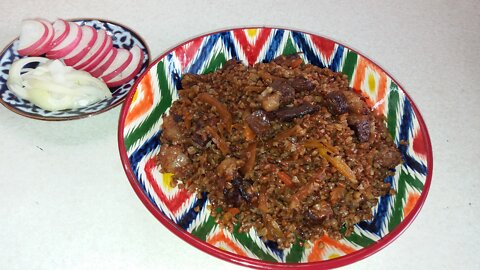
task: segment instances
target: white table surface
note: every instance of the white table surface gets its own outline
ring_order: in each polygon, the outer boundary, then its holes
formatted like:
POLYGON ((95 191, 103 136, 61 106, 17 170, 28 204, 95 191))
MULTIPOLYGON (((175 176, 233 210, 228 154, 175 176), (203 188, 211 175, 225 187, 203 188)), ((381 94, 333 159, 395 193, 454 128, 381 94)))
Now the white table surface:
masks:
MULTIPOLYGON (((93 0, 71 1, 25 1, 1 0, 0 5, 0 47, 6 45, 19 33, 21 19, 39 17, 52 20, 56 18, 103 18, 119 22, 137 31, 148 43, 153 58, 180 42, 200 34, 224 28, 249 25, 266 25, 293 28, 324 35, 345 43, 365 54, 389 71, 409 92, 420 109, 428 126, 434 150, 434 172, 430 193, 422 210, 409 229, 395 241, 377 254, 341 269, 480 269, 480 210, 479 182, 480 163, 480 78, 480 1, 327 1, 270 1, 131 1, 93 0)), ((209 255, 189 245, 166 229, 147 211, 130 186, 122 168, 117 148, 117 125, 120 107, 89 119, 61 122, 44 122, 21 117, 0 105, 0 269, 245 269, 209 255)))

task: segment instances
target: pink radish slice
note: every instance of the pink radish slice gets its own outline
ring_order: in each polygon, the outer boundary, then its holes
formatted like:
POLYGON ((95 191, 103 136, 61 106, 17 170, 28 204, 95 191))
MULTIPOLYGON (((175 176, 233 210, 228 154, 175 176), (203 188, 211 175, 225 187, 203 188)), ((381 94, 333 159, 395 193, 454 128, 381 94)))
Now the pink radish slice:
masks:
POLYGON ((66 65, 71 66, 73 65, 83 58, 88 52, 91 48, 95 42, 97 38, 97 31, 93 27, 86 25, 82 26, 81 25, 82 33, 82 37, 80 41, 77 45, 69 54, 64 57, 64 61, 66 65))
POLYGON ((85 55, 85 56, 72 66, 76 69, 79 69, 79 67, 82 67, 88 64, 100 53, 104 50, 104 48, 107 44, 107 36, 106 31, 102 29, 97 32, 97 38, 95 42, 91 48, 85 55))
POLYGON ((107 35, 106 40, 107 38, 106 44, 102 51, 100 51, 98 55, 93 59, 92 59, 90 63, 85 63, 76 67, 77 69, 81 69, 86 71, 89 72, 97 68, 102 60, 106 57, 111 50, 113 50, 113 42, 110 36, 107 35))
POLYGON ((117 76, 119 74, 129 65, 132 60, 133 57, 131 52, 125 49, 121 48, 120 48, 118 49, 117 50, 117 54, 114 60, 111 64, 104 72, 104 73, 99 77, 106 82, 117 76))
POLYGON ((76 24, 72 22, 68 22, 69 26, 70 26, 70 30, 66 38, 60 43, 47 53, 47 58, 53 59, 57 59, 65 56, 71 52, 77 46, 81 39, 82 35, 82 31, 79 25, 76 24))
POLYGON ((70 26, 69 23, 61 19, 57 19, 52 25, 55 33, 54 34, 53 40, 51 44, 51 48, 50 51, 52 49, 64 40, 67 36, 70 30, 70 26))
POLYGON ((144 54, 142 50, 137 46, 135 45, 130 51, 132 55, 132 59, 129 65, 122 71, 116 76, 108 81, 106 83, 108 87, 115 87, 123 84, 131 80, 139 71, 143 63, 144 58, 144 54))
POLYGON ((112 63, 115 59, 118 53, 117 49, 112 47, 110 51, 104 59, 100 62, 96 68, 88 72, 94 77, 98 77, 103 74, 103 73, 112 63))
POLYGON ((52 48, 51 45, 54 35, 54 29, 52 25, 49 21, 41 19, 37 19, 47 27, 47 36, 43 43, 29 55, 33 56, 39 56, 44 54, 52 48))
POLYGON ((44 42, 48 35, 48 31, 47 26, 39 21, 35 20, 23 20, 21 30, 19 41, 18 53, 23 56, 28 55, 40 46, 44 42))

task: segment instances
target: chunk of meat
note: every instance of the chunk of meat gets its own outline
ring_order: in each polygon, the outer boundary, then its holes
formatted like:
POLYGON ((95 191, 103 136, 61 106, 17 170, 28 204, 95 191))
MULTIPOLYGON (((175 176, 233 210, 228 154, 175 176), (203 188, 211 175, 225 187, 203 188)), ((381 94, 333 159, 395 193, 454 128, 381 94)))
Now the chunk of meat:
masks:
POLYGON ((402 157, 400 153, 397 149, 391 148, 385 146, 380 149, 375 158, 376 162, 382 167, 389 168, 393 168, 397 165, 402 162, 402 157))
POLYGON ((326 96, 326 101, 328 110, 334 115, 339 115, 344 113, 349 112, 357 114, 368 114, 369 110, 365 102, 361 96, 352 90, 338 90, 330 92, 326 96))
POLYGON ((349 115, 347 119, 349 127, 354 131, 357 138, 360 142, 365 142, 369 140, 370 136, 370 129, 371 131, 369 118, 367 115, 351 114, 353 115, 349 115))
POLYGON ((365 102, 360 95, 356 93, 352 90, 346 90, 348 91, 343 91, 343 94, 346 99, 346 101, 348 105, 348 110, 353 113, 360 114, 368 114, 369 110, 365 102))
POLYGON ((191 162, 187 155, 183 151, 182 147, 178 145, 171 146, 167 144, 163 144, 160 149, 159 158, 162 173, 166 173, 181 174, 182 172, 181 168, 185 166, 191 162))
POLYGON ((241 62, 235 59, 231 59, 227 61, 226 60, 225 64, 224 64, 222 69, 224 70, 228 70, 232 69, 237 65, 241 65, 241 62))
POLYGON ((279 92, 271 92, 273 93, 269 94, 262 98, 261 103, 263 109, 268 112, 277 110, 280 106, 280 104, 281 96, 279 92))
POLYGON ((179 122, 183 121, 183 117, 181 115, 173 114, 172 113, 172 117, 176 123, 180 123, 179 122))
POLYGON ((347 100, 343 92, 343 91, 338 90, 336 91, 332 91, 327 94, 325 99, 327 107, 327 108, 331 114, 335 115, 340 115, 345 113, 348 112, 348 105, 347 100))
POLYGON ((301 65, 303 62, 299 55, 300 54, 293 54, 289 55, 283 55, 279 56, 272 61, 276 63, 279 65, 292 68, 295 68, 301 65))
POLYGON ((233 187, 229 189, 225 187, 223 190, 224 199, 227 204, 231 207, 239 207, 242 201, 242 198, 238 189, 234 188, 233 187))
POLYGON ((282 121, 291 121, 295 118, 301 117, 305 115, 314 113, 315 112, 319 109, 318 107, 307 103, 303 103, 303 104, 293 107, 288 107, 280 109, 274 112, 271 113, 273 117, 282 121))
POLYGON ((338 186, 334 188, 330 191, 330 201, 331 203, 335 203, 341 201, 344 197, 346 192, 346 188, 343 186, 338 186))
POLYGON ((235 177, 231 182, 231 188, 224 188, 223 193, 225 200, 229 206, 238 207, 245 202, 249 203, 253 201, 256 196, 252 189, 253 184, 251 180, 240 178, 242 177, 235 177))
POLYGON ((292 79, 291 78, 290 84, 295 90, 300 91, 304 90, 309 91, 313 90, 315 87, 315 85, 309 80, 303 77, 296 77, 292 79))
POLYGON ((270 130, 270 121, 267 116, 266 112, 262 110, 257 110, 246 117, 246 121, 248 125, 254 132, 257 136, 261 136, 267 134, 270 130))
POLYGON ((256 196, 252 189, 253 183, 251 180, 238 177, 232 181, 233 186, 238 188, 240 194, 243 200, 247 202, 251 202, 256 196))
POLYGON ((334 214, 330 204, 327 201, 323 200, 318 204, 310 208, 303 212, 304 217, 304 221, 305 220, 307 224, 317 224, 321 223, 332 216, 334 214))
POLYGON ((180 130, 177 123, 172 115, 167 115, 169 116, 164 117, 162 128, 163 129, 164 137, 166 138, 174 144, 179 143, 182 137, 180 130))
POLYGON ((317 215, 317 214, 312 211, 312 209, 308 209, 304 211, 303 216, 303 217, 307 224, 313 225, 315 224, 319 224, 325 220, 325 217, 322 218, 317 215))
POLYGON ((273 90, 273 91, 278 92, 280 96, 279 97, 280 105, 287 105, 293 102, 295 95, 295 89, 290 84, 287 80, 279 78, 278 78, 274 80, 270 86, 273 90))
POLYGON ((244 165, 244 162, 240 160, 231 157, 227 157, 218 165, 216 169, 219 176, 224 178, 227 181, 232 181, 238 174, 238 169, 244 165))
POLYGON ((182 89, 187 89, 192 87, 200 82, 204 82, 205 81, 205 77, 197 74, 186 73, 188 74, 183 75, 181 82, 182 89))

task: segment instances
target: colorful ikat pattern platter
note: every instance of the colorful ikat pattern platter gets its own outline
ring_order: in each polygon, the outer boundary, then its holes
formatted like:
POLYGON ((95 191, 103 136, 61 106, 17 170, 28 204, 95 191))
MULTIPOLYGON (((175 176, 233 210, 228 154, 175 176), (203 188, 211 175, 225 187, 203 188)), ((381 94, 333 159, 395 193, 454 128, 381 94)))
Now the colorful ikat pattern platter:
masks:
POLYGON ((376 252, 398 237, 414 219, 426 199, 432 176, 432 152, 427 128, 413 102, 398 83, 380 67, 359 53, 343 45, 326 38, 298 31, 268 28, 253 28, 222 31, 195 38, 176 47, 158 58, 135 84, 122 109, 119 126, 119 148, 125 171, 138 196, 157 219, 175 234, 199 249, 218 257, 239 264, 261 268, 301 267, 317 269, 337 267, 355 262, 376 252), (388 129, 403 156, 403 164, 397 167, 395 176, 386 178, 397 192, 396 195, 389 195, 379 198, 379 204, 373 209, 374 219, 358 223, 353 234, 338 241, 325 236, 307 245, 295 244, 284 250, 278 249, 274 243, 262 241, 253 228, 247 233, 230 232, 219 227, 211 216, 207 206, 209 202, 205 193, 201 200, 183 189, 170 187, 171 175, 160 173, 155 159, 160 149, 159 135, 161 131, 162 116, 177 97, 182 74, 189 73, 201 74, 215 71, 230 59, 235 58, 248 65, 271 60, 280 55, 292 54, 300 51, 304 62, 331 69, 346 74, 352 87, 367 97, 370 106, 376 108, 385 115, 388 129), (201 211, 195 212, 194 207, 199 207, 201 211), (399 144, 402 140, 408 144, 399 144))

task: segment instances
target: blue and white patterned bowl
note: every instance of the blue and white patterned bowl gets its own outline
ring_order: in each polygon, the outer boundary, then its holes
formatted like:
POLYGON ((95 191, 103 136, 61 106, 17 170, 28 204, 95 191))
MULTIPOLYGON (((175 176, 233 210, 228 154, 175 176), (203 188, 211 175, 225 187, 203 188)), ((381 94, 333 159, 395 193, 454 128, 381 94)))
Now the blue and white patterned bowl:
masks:
POLYGON ((13 62, 21 58, 18 52, 19 39, 17 38, 6 47, 0 55, 0 103, 10 110, 21 115, 38 120, 55 121, 79 119, 101 113, 111 109, 123 102, 135 81, 148 66, 150 58, 149 50, 146 44, 140 36, 130 29, 122 25, 110 21, 95 19, 76 19, 70 20, 80 25, 88 25, 98 29, 104 29, 112 38, 114 47, 129 49, 136 45, 140 47, 144 53, 144 61, 139 73, 130 81, 118 87, 110 88, 112 93, 112 97, 81 108, 56 111, 43 110, 29 101, 19 98, 6 86, 9 70, 13 62))

